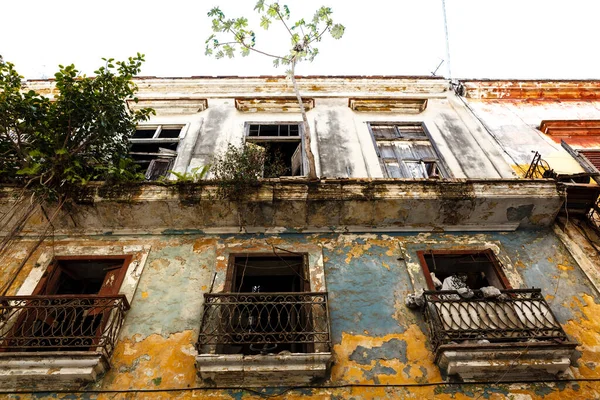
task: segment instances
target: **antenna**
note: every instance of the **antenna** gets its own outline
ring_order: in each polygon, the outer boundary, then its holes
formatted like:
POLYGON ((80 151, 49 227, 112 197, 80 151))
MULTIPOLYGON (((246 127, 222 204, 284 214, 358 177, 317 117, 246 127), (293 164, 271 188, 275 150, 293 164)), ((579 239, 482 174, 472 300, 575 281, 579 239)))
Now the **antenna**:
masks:
POLYGON ((450 57, 449 38, 447 21, 445 0, 442 0, 443 16, 444 25, 445 37, 446 52, 446 56, 448 75, 448 79, 452 80, 452 74, 451 70, 450 57))
POLYGON ((434 71, 431 72, 432 76, 437 76, 437 72, 441 66, 444 62, 446 60, 441 59, 440 63, 437 66, 434 71))

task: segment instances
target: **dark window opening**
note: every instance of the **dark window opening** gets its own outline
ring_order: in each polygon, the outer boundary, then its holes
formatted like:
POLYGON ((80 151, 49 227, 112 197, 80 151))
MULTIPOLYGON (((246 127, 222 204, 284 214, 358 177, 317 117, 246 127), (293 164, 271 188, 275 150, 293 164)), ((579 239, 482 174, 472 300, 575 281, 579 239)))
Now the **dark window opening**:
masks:
POLYGON ((307 276, 305 257, 284 254, 279 256, 247 255, 231 256, 226 289, 233 293, 239 293, 238 300, 223 314, 227 320, 228 334, 233 335, 246 333, 247 340, 242 343, 223 345, 219 352, 227 354, 239 354, 250 355, 276 353, 283 351, 298 352, 312 352, 312 345, 308 343, 297 343, 306 340, 304 333, 311 324, 309 315, 310 311, 294 293, 300 294, 311 289, 307 276))
POLYGON ((246 139, 247 143, 251 143, 265 148, 265 163, 263 173, 263 177, 268 178, 273 178, 283 176, 300 176, 304 175, 302 140, 300 136, 300 128, 299 124, 251 124, 248 128, 248 135, 246 139))
POLYGON ((305 290, 304 259, 302 256, 287 257, 257 256, 239 256, 234 258, 234 273, 231 286, 232 292, 266 292, 270 293, 277 292, 301 292, 305 290))
POLYGON ((453 277, 461 277, 468 288, 475 290, 488 286, 493 286, 499 289, 509 289, 510 285, 499 263, 491 249, 482 251, 426 251, 418 252, 428 285, 430 290, 442 289, 436 286, 432 273, 441 284, 447 279, 453 277))
POLYGON ((162 128, 158 136, 160 138, 179 138, 181 132, 181 128, 173 129, 162 128))
POLYGON ((140 167, 141 172, 145 173, 146 180, 153 181, 167 176, 172 167, 177 156, 177 150, 179 143, 179 138, 183 127, 179 126, 159 126, 157 127, 138 127, 136 132, 130 140, 130 144, 129 155, 140 167))
POLYGON ((140 129, 138 128, 132 137, 134 139, 152 139, 156 131, 156 129, 140 129))
POLYGON ((280 124, 276 125, 272 124, 250 124, 249 129, 248 136, 261 137, 300 137, 299 124, 280 124))

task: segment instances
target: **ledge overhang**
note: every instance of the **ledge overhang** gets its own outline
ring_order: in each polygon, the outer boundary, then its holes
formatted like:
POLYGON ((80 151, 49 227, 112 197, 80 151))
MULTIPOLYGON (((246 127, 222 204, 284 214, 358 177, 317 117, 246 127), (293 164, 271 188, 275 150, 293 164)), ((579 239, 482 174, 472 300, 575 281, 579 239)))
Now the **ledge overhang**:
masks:
MULTIPOLYGON (((135 77, 134 81, 138 87, 138 97, 188 97, 195 96, 212 99, 217 98, 230 98, 254 96, 294 96, 293 83, 285 76, 269 76, 247 77, 223 76, 225 77, 135 77)), ((349 97, 367 94, 371 96, 407 97, 417 97, 421 96, 442 98, 446 97, 450 87, 450 82, 446 79, 438 77, 416 76, 297 76, 296 80, 301 94, 308 97, 349 97)), ((25 82, 26 89, 35 91, 51 98, 58 94, 54 79, 47 80, 29 80, 25 82)))
POLYGON ((206 98, 179 97, 173 98, 148 98, 139 98, 137 103, 131 99, 127 100, 127 104, 130 110, 135 111, 139 110, 142 108, 153 108, 157 115, 177 115, 192 114, 204 111, 208 108, 208 103, 206 98))
POLYGON ((325 379, 328 375, 333 358, 331 353, 298 353, 255 355, 221 354, 201 354, 196 357, 196 366, 199 378, 209 382, 215 382, 219 385, 236 387, 240 386, 251 387, 301 385, 310 383, 320 379, 325 379))
POLYGON ((353 111, 360 112, 388 112, 404 114, 418 114, 422 112, 426 109, 428 100, 425 98, 388 98, 350 98, 348 105, 353 111))
MULTIPOLYGON (((192 233, 229 233, 252 232, 278 233, 287 232, 367 232, 422 231, 511 231, 519 228, 545 228, 552 224, 563 203, 563 199, 553 180, 457 180, 447 181, 425 180, 326 180, 311 182, 304 179, 272 179, 263 181, 249 192, 243 201, 218 199, 218 186, 209 181, 190 185, 174 185, 141 184, 118 187, 89 186, 89 192, 67 210, 62 210, 54 222, 55 232, 65 234, 192 233)), ((0 211, 7 211, 14 203, 13 190, 5 187, 0 193, 0 211)), ((34 234, 44 227, 44 218, 41 212, 24 230, 23 234, 34 234)))
POLYGON ((9 390, 28 389, 55 390, 77 388, 87 383, 93 382, 110 367, 108 360, 101 354, 94 352, 77 352, 73 351, 67 352, 0 352, 0 388, 9 390))
MULTIPOLYGON (((251 97, 246 98, 235 98, 235 106, 238 111, 254 113, 259 112, 267 112, 278 113, 287 112, 300 113, 299 103, 295 97, 251 97)), ((305 111, 311 111, 314 107, 314 99, 310 98, 302 98, 305 111)))
POLYGON ((550 379, 561 373, 565 373, 571 364, 571 359, 578 343, 570 342, 563 343, 549 342, 510 343, 505 343, 441 345, 437 350, 435 356, 435 363, 449 375, 457 376, 464 381, 502 381, 550 379))
POLYGON ((462 95, 468 98, 486 100, 570 100, 600 100, 600 80, 460 80, 458 91, 462 95))

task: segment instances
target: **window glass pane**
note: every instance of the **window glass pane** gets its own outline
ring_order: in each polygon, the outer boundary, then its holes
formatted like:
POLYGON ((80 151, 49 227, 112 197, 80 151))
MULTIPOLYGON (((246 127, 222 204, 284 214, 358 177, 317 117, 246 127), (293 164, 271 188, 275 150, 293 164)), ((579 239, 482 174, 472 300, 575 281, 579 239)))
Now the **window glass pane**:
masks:
POLYGON ((401 178, 404 176, 402 176, 398 162, 394 161, 386 161, 385 164, 389 179, 390 178, 401 178))
POLYGON ((181 132, 181 128, 163 128, 159 134, 159 138, 179 138, 179 136, 181 132))
POLYGON ((394 145, 393 144, 389 144, 384 142, 385 143, 379 143, 378 145, 380 153, 380 157, 383 158, 387 159, 391 158, 393 159, 397 159, 394 149, 394 145))
POLYGON ((371 125, 371 128, 375 139, 393 139, 398 137, 394 125, 371 125))
POLYGON ((417 161, 404 161, 403 163, 408 172, 409 176, 407 177, 416 179, 421 178, 427 178, 427 174, 425 170, 424 166, 421 162, 417 161))
POLYGON ((426 135, 422 123, 415 123, 413 124, 408 124, 396 125, 401 137, 402 138, 410 139, 415 138, 422 138, 427 139, 427 135, 426 135))
POLYGON ((137 128, 136 131, 132 137, 132 138, 137 139, 151 139, 156 131, 155 127, 150 129, 137 128))
POLYGON ((414 159, 420 160, 421 159, 436 159, 437 157, 435 152, 433 148, 430 143, 426 142, 422 142, 412 142, 411 147, 411 151, 414 159))

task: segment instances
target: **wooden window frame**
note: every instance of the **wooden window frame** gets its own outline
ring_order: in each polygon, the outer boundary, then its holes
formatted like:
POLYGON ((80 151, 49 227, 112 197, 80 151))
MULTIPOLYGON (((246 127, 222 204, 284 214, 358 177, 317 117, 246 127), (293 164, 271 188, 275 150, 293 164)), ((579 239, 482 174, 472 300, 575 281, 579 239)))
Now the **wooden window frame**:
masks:
POLYGON ((513 289, 507 277, 503 271, 503 268, 495 254, 491 249, 475 249, 473 250, 426 250, 416 251, 423 271, 427 285, 429 290, 437 290, 433 282, 425 256, 430 254, 435 256, 438 255, 442 256, 445 255, 453 255, 484 254, 488 256, 491 262, 495 274, 503 286, 503 289, 513 289))
POLYGON ((39 295, 45 289, 49 279, 54 273, 55 269, 59 267, 59 261, 75 261, 98 260, 122 260, 123 262, 118 274, 113 285, 116 288, 117 294, 120 289, 123 282, 130 263, 133 259, 133 255, 95 255, 91 256, 55 256, 50 263, 33 291, 32 295, 39 295))
MULTIPOLYGON (((379 149, 378 142, 402 142, 425 141, 429 142, 436 157, 435 159, 419 160, 405 159, 407 161, 434 162, 439 173, 439 178, 419 178, 405 177, 399 179, 447 179, 452 177, 447 167, 435 142, 432 138, 430 133, 423 121, 372 121, 367 123, 368 129, 378 158, 381 170, 385 178, 391 178, 388 171, 379 149), (425 136, 424 138, 406 138, 384 139, 376 139, 373 127, 379 125, 408 126, 417 126, 421 128, 425 136)), ((396 158, 399 164, 404 160, 396 158)))
MULTIPOLYGON (((169 144, 177 143, 177 148, 174 155, 169 155, 156 153, 138 152, 133 152, 129 151, 129 154, 138 155, 146 155, 152 158, 145 172, 146 180, 157 180, 155 179, 151 179, 153 169, 157 163, 152 162, 157 159, 169 160, 170 164, 166 169, 171 169, 176 160, 179 155, 179 146, 182 140, 185 136, 188 130, 189 124, 144 124, 136 126, 136 130, 155 130, 151 138, 130 138, 128 142, 132 145, 137 144, 158 144, 162 143, 169 144), (159 137, 163 129, 179 129, 180 131, 179 136, 175 138, 161 138, 159 137)), ((160 176, 166 176, 167 173, 159 175, 160 176)))
POLYGON ((266 122, 252 121, 246 121, 244 129, 244 143, 258 143, 281 142, 299 142, 301 154, 301 161, 300 165, 301 169, 301 174, 297 176, 306 176, 308 169, 308 163, 305 151, 305 135, 303 123, 298 121, 270 121, 266 122), (298 136, 250 136, 250 125, 298 125, 298 136))

